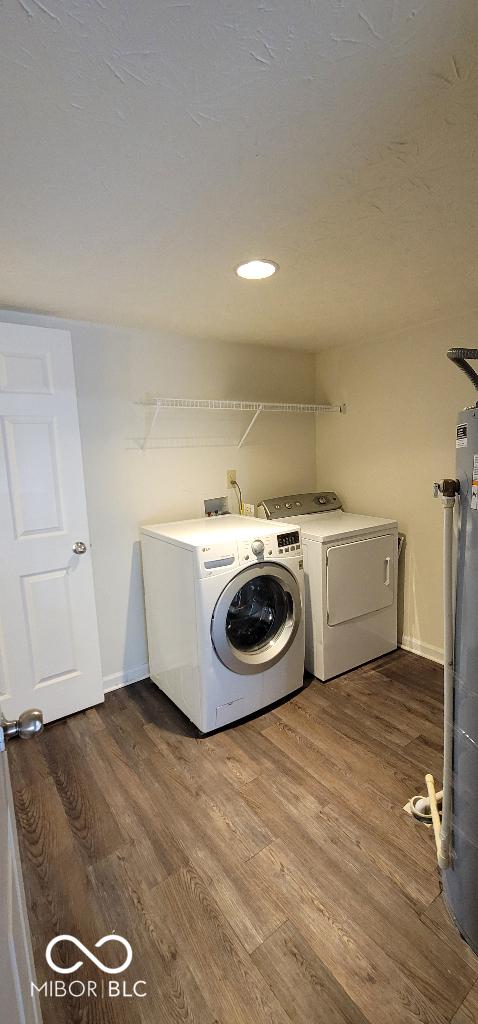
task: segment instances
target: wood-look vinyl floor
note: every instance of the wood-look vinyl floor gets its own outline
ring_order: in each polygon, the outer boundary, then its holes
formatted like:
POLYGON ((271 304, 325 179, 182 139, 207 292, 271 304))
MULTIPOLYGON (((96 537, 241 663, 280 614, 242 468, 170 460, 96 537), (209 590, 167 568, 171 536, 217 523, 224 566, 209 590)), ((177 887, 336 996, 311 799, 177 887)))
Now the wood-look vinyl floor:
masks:
MULTIPOLYGON (((274 710, 204 738, 151 683, 139 683, 109 695, 104 705, 50 726, 34 743, 10 742, 9 756, 38 984, 55 977, 45 961, 45 945, 57 934, 72 934, 91 950, 102 936, 115 932, 128 939, 134 954, 131 966, 118 977, 129 992, 136 978, 146 981, 146 997, 41 998, 44 1023, 173 1024, 433 1024, 478 1022, 478 960, 455 932, 442 904, 432 831, 411 820, 401 809, 409 795, 423 789, 424 771, 441 772, 441 668, 415 656, 399 651, 324 685, 314 681, 274 710)), ((79 951, 65 940, 55 951, 58 963, 68 966, 79 960, 79 951)), ((106 977, 84 957, 84 966, 70 977, 102 981, 106 977)), ((123 952, 112 943, 101 952, 106 964, 121 963, 123 952)))

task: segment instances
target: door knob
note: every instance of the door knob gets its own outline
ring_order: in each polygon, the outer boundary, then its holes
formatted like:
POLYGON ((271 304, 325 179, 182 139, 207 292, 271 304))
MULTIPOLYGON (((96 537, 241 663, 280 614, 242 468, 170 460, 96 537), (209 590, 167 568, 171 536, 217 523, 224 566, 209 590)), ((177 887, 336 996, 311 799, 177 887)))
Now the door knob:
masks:
POLYGON ((40 733, 43 729, 43 713, 38 709, 28 709, 19 715, 18 719, 9 721, 0 713, 0 726, 3 730, 5 741, 17 736, 23 739, 28 739, 40 733))
POLYGON ((85 543, 81 541, 76 541, 73 545, 72 549, 75 554, 80 555, 86 553, 87 547, 85 543))

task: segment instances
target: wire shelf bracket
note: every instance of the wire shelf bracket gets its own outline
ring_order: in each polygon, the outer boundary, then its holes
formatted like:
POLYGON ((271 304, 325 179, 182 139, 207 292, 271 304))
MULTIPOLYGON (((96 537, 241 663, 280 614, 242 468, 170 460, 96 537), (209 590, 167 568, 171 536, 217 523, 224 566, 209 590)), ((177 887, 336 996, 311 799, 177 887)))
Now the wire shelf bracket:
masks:
POLYGON ((256 421, 260 415, 263 410, 263 406, 261 404, 255 412, 247 428, 243 434, 237 446, 239 450, 243 445, 248 435, 252 429, 256 421))

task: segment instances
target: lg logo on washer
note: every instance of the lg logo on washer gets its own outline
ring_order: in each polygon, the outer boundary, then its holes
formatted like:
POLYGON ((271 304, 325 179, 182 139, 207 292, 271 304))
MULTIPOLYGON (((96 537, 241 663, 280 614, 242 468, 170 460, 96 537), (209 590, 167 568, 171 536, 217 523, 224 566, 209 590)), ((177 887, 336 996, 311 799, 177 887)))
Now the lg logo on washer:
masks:
MULTIPOLYGON (((68 997, 76 999, 87 997, 96 998, 101 997, 144 998, 146 994, 146 981, 140 978, 132 982, 128 982, 124 979, 115 981, 109 978, 98 981, 90 979, 73 979, 68 982, 57 979, 46 981, 40 986, 31 981, 31 994, 40 993, 45 996, 61 998, 68 997)), ((123 961, 117 966, 110 966, 101 960, 79 940, 71 934, 62 934, 52 939, 46 947, 45 958, 50 968, 58 974, 72 975, 84 965, 84 959, 80 958, 70 966, 64 967, 52 956, 59 943, 70 943, 105 975, 118 975, 127 970, 133 959, 132 945, 120 934, 109 934, 104 936, 95 943, 96 950, 108 943, 120 944, 124 953, 123 961)))

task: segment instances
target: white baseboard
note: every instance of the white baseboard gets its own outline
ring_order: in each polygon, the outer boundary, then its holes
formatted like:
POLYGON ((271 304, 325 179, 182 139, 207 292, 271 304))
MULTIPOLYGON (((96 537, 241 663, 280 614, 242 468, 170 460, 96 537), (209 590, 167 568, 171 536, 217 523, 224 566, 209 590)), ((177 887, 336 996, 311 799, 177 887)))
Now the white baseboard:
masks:
MULTIPOLYGON (((134 668, 121 671, 103 677, 103 688, 105 693, 111 692, 117 689, 145 679, 149 677, 149 667, 148 662, 134 668)), ((399 645, 400 648, 423 657, 434 662, 443 664, 443 650, 435 646, 419 641, 412 637, 403 636, 399 645)))
POLYGON ((403 636, 399 645, 402 649, 421 656, 436 663, 443 664, 444 658, 444 654, 443 649, 423 642, 411 637, 403 636))
POLYGON ((146 663, 134 668, 121 671, 103 677, 103 687, 105 694, 117 689, 145 679, 149 677, 149 665, 146 663))

